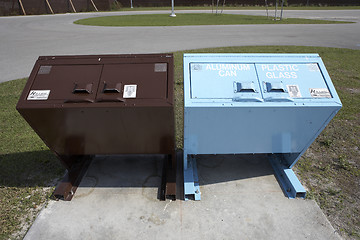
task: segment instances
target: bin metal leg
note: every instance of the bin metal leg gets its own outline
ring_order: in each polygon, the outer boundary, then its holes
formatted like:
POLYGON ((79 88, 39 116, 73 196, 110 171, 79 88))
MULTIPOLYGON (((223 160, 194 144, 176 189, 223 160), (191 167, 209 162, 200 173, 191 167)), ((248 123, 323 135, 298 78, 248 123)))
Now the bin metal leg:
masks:
POLYGON ((194 157, 188 157, 188 153, 184 152, 184 196, 185 200, 190 200, 188 199, 195 200, 201 200, 201 195, 198 178, 196 161, 194 157))
POLYGON ((296 176, 292 169, 288 168, 287 166, 283 164, 280 158, 272 157, 270 157, 269 160, 274 170, 275 174, 276 177, 283 191, 288 198, 292 199, 297 197, 301 198, 305 198, 306 194, 306 192, 304 188, 296 176))
POLYGON ((72 197, 74 196, 75 192, 87 170, 92 160, 92 156, 58 156, 63 164, 67 169, 67 173, 62 180, 58 185, 52 195, 52 199, 60 200, 71 201, 72 197))
POLYGON ((160 195, 159 199, 164 201, 166 198, 174 200, 176 200, 176 176, 177 166, 176 157, 176 153, 174 150, 173 154, 168 155, 164 160, 162 176, 162 181, 161 186, 160 195))

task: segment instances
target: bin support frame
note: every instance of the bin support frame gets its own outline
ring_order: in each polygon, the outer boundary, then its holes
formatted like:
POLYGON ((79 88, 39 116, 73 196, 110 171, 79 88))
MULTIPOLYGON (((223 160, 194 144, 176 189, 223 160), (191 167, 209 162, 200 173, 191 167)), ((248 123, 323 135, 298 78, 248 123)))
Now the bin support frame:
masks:
MULTIPOLYGON (((287 167, 283 162, 282 158, 274 155, 269 155, 268 159, 274 171, 276 179, 278 180, 280 186, 284 193, 289 199, 300 198, 306 198, 306 191, 295 174, 292 169, 287 167)), ((185 200, 201 200, 201 194, 199 184, 199 180, 197 170, 197 165, 196 160, 193 154, 188 155, 187 153, 184 153, 184 194, 185 200)))
POLYGON ((52 195, 52 199, 58 200, 71 201, 83 177, 86 173, 92 161, 93 157, 88 155, 86 156, 69 156, 71 157, 58 156, 62 164, 67 168, 67 172, 61 181, 57 186, 55 190, 52 195), (70 162, 75 162, 71 165, 67 164, 70 162))
POLYGON ((164 201, 167 199, 176 200, 176 176, 177 166, 176 155, 176 151, 174 150, 175 151, 171 154, 167 155, 164 159, 163 165, 162 178, 161 186, 159 198, 160 200, 164 201))
MULTIPOLYGON (((86 156, 76 157, 78 156, 70 157, 58 156, 61 162, 67 169, 66 173, 59 184, 58 184, 51 197, 52 199, 57 200, 71 201, 82 179, 85 175, 94 157, 95 156, 86 156), (69 165, 68 163, 70 159, 70 161, 75 161, 76 163, 69 165)), ((166 156, 163 161, 162 181, 159 196, 158 194, 160 200, 164 201, 168 199, 176 200, 176 156, 175 152, 166 156)))
POLYGON ((193 155, 188 155, 185 151, 184 154, 184 184, 184 194, 185 200, 201 200, 201 195, 198 176, 197 169, 197 165, 196 160, 193 155))
POLYGON ((291 168, 289 168, 285 165, 280 157, 273 156, 269 156, 269 161, 274 171, 276 179, 278 180, 278 182, 284 193, 289 199, 300 198, 305 198, 306 194, 306 191, 300 182, 291 168))

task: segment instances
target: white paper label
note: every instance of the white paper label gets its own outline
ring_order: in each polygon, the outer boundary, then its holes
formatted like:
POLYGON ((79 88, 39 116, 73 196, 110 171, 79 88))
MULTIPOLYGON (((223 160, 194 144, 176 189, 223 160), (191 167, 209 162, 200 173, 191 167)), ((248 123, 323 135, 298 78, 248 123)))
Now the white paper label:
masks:
POLYGON ((300 90, 298 85, 286 85, 287 87, 288 92, 290 97, 293 98, 300 98, 302 97, 301 94, 300 90))
POLYGON ((328 89, 326 88, 310 88, 310 93, 313 98, 331 98, 331 95, 328 89))
POLYGON ((136 98, 137 85, 124 85, 123 99, 124 98, 136 98))
POLYGON ((49 96, 50 92, 50 90, 31 90, 28 96, 27 100, 47 100, 49 96))

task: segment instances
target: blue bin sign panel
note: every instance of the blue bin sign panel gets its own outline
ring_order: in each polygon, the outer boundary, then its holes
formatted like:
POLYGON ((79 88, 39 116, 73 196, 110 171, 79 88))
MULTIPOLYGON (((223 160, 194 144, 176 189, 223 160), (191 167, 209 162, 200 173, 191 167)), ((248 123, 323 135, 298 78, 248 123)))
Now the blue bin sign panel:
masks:
POLYGON ((304 63, 302 64, 256 64, 256 67, 259 79, 262 84, 262 89, 265 99, 272 100, 288 99, 290 102, 292 98, 306 98, 311 99, 317 97, 330 98, 332 97, 324 78, 317 63, 304 63), (314 95, 314 89, 320 89, 323 94, 314 95))
POLYGON ((212 99, 227 99, 231 100, 235 98, 247 100, 248 99, 260 100, 261 96, 260 89, 254 64, 241 64, 221 63, 211 64, 198 63, 194 64, 191 64, 191 98, 212 99))

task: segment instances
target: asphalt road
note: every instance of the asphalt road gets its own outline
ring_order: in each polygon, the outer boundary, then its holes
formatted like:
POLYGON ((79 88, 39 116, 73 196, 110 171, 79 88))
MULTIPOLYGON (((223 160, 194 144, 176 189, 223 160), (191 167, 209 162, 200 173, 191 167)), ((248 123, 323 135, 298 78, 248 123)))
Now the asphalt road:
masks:
MULTIPOLYGON (((295 11, 289 10, 284 12, 284 17, 297 17, 319 19, 346 20, 357 22, 352 24, 304 25, 238 25, 216 26, 188 26, 166 27, 101 27, 74 25, 73 21, 83 18, 110 15, 143 14, 145 12, 114 12, 67 14, 32 16, 0 17, 0 82, 21 78, 29 76, 31 70, 39 55, 88 54, 151 53, 162 52, 171 52, 181 50, 211 47, 260 45, 292 45, 319 46, 360 49, 360 10, 331 10, 295 11)), ((265 11, 251 10, 236 11, 232 10, 224 13, 240 14, 265 15, 265 11)), ((145 13, 166 13, 166 11, 153 11, 145 13)), ((186 11, 175 11, 178 13, 186 11)))

